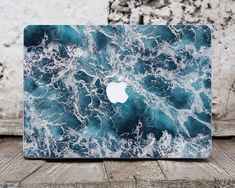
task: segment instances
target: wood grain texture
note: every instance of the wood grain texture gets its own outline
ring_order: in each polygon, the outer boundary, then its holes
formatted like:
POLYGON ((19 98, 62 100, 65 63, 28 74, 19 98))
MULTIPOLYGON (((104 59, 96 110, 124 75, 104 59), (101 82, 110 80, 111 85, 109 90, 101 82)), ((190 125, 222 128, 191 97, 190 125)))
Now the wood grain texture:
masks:
POLYGON ((8 139, 4 137, 0 137, 0 143, 1 143, 7 140, 8 139))
POLYGON ((22 131, 23 125, 22 121, 24 120, 20 119, 0 119, 0 135, 22 135, 22 131))
POLYGON ((212 158, 221 168, 225 170, 228 175, 232 178, 234 178, 235 176, 235 138, 230 138, 232 139, 220 140, 220 139, 213 142, 213 154, 212 158))
POLYGON ((212 155, 209 159, 201 160, 134 160, 130 161, 116 160, 106 160, 103 162, 90 162, 82 160, 56 162, 37 160, 28 160, 23 157, 22 148, 22 138, 9 137, 11 138, 0 138, 0 187, 24 187, 28 188, 35 187, 55 187, 104 188, 108 187, 115 188, 134 188, 179 187, 189 188, 200 187, 235 187, 235 138, 227 139, 218 139, 213 141, 213 151, 212 155))
POLYGON ((39 170, 30 176, 21 183, 21 186, 30 188, 33 187, 87 187, 91 188, 102 187, 109 187, 109 182, 108 182, 106 173, 102 162, 48 162, 42 166, 39 170))
POLYGON ((225 185, 230 187, 235 186, 234 181, 234 179, 227 174, 225 170, 220 167, 212 158, 208 158, 210 159, 198 160, 159 160, 158 162, 167 180, 174 182, 174 186, 177 187, 208 187, 223 186, 225 185))
POLYGON ((156 161, 147 161, 141 160, 143 161, 104 161, 105 166, 107 173, 111 186, 112 187, 116 188, 117 187, 124 187, 133 188, 140 184, 144 182, 149 182, 157 180, 163 180, 165 179, 156 161))
POLYGON ((225 136, 235 136, 235 121, 213 121, 212 126, 212 132, 213 136, 218 136, 216 137, 225 136))
POLYGON ((25 160, 25 159, 22 152, 22 138, 16 138, 12 137, 14 138, 8 138, 7 141, 3 141, 0 145, 0 187, 15 187, 19 185, 21 181, 39 168, 41 167, 44 162, 42 161, 33 161, 25 160))

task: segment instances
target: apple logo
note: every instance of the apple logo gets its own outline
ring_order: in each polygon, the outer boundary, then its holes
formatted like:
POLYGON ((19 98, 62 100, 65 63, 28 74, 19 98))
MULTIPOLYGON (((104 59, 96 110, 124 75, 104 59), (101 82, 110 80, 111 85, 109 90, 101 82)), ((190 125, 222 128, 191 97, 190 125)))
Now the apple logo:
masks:
POLYGON ((111 82, 107 85, 106 90, 106 92, 107 96, 110 101, 110 102, 115 103, 125 103, 128 98, 128 95, 127 95, 125 90, 127 86, 128 85, 124 82, 111 82))

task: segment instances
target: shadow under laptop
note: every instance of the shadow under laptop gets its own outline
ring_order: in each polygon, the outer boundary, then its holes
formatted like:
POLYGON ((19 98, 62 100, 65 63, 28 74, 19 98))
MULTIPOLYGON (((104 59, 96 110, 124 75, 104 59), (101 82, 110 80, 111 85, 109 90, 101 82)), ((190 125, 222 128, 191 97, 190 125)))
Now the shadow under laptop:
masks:
POLYGON ((66 158, 48 159, 37 159, 27 158, 25 159, 32 160, 42 160, 49 163, 51 162, 55 163, 78 163, 76 162, 83 163, 93 163, 106 161, 121 162, 136 162, 153 161, 169 161, 186 162, 192 163, 193 162, 200 162, 204 163, 205 162, 209 162, 210 158, 210 157, 205 159, 195 158, 182 159, 178 158, 162 158, 158 159, 152 158, 100 158, 96 159, 86 158, 74 159, 76 158, 66 158))

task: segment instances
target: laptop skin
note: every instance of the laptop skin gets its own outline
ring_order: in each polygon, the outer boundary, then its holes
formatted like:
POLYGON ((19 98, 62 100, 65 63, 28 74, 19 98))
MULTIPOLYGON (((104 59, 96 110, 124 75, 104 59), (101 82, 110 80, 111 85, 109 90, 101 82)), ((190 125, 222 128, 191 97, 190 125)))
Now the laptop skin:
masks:
POLYGON ((23 137, 24 153, 27 158, 45 158, 49 159, 76 158, 203 158, 208 157, 211 151, 211 63, 210 59, 211 37, 211 29, 205 25, 174 25, 170 26, 162 25, 71 25, 29 25, 24 30, 24 128, 23 137))

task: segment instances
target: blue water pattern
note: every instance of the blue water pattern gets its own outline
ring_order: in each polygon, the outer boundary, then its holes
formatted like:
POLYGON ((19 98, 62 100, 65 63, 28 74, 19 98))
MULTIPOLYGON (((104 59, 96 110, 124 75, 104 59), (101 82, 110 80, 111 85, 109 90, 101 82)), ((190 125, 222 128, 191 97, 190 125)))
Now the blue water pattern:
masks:
POLYGON ((210 60, 211 32, 208 26, 202 25, 179 25, 175 26, 157 25, 108 25, 92 26, 76 25, 72 26, 64 25, 29 25, 24 30, 24 152, 26 157, 31 158, 182 158, 203 158, 208 157, 211 151, 211 64, 210 60), (106 88, 109 82, 127 82, 126 92, 129 97, 125 103, 111 103, 107 97, 106 88))

